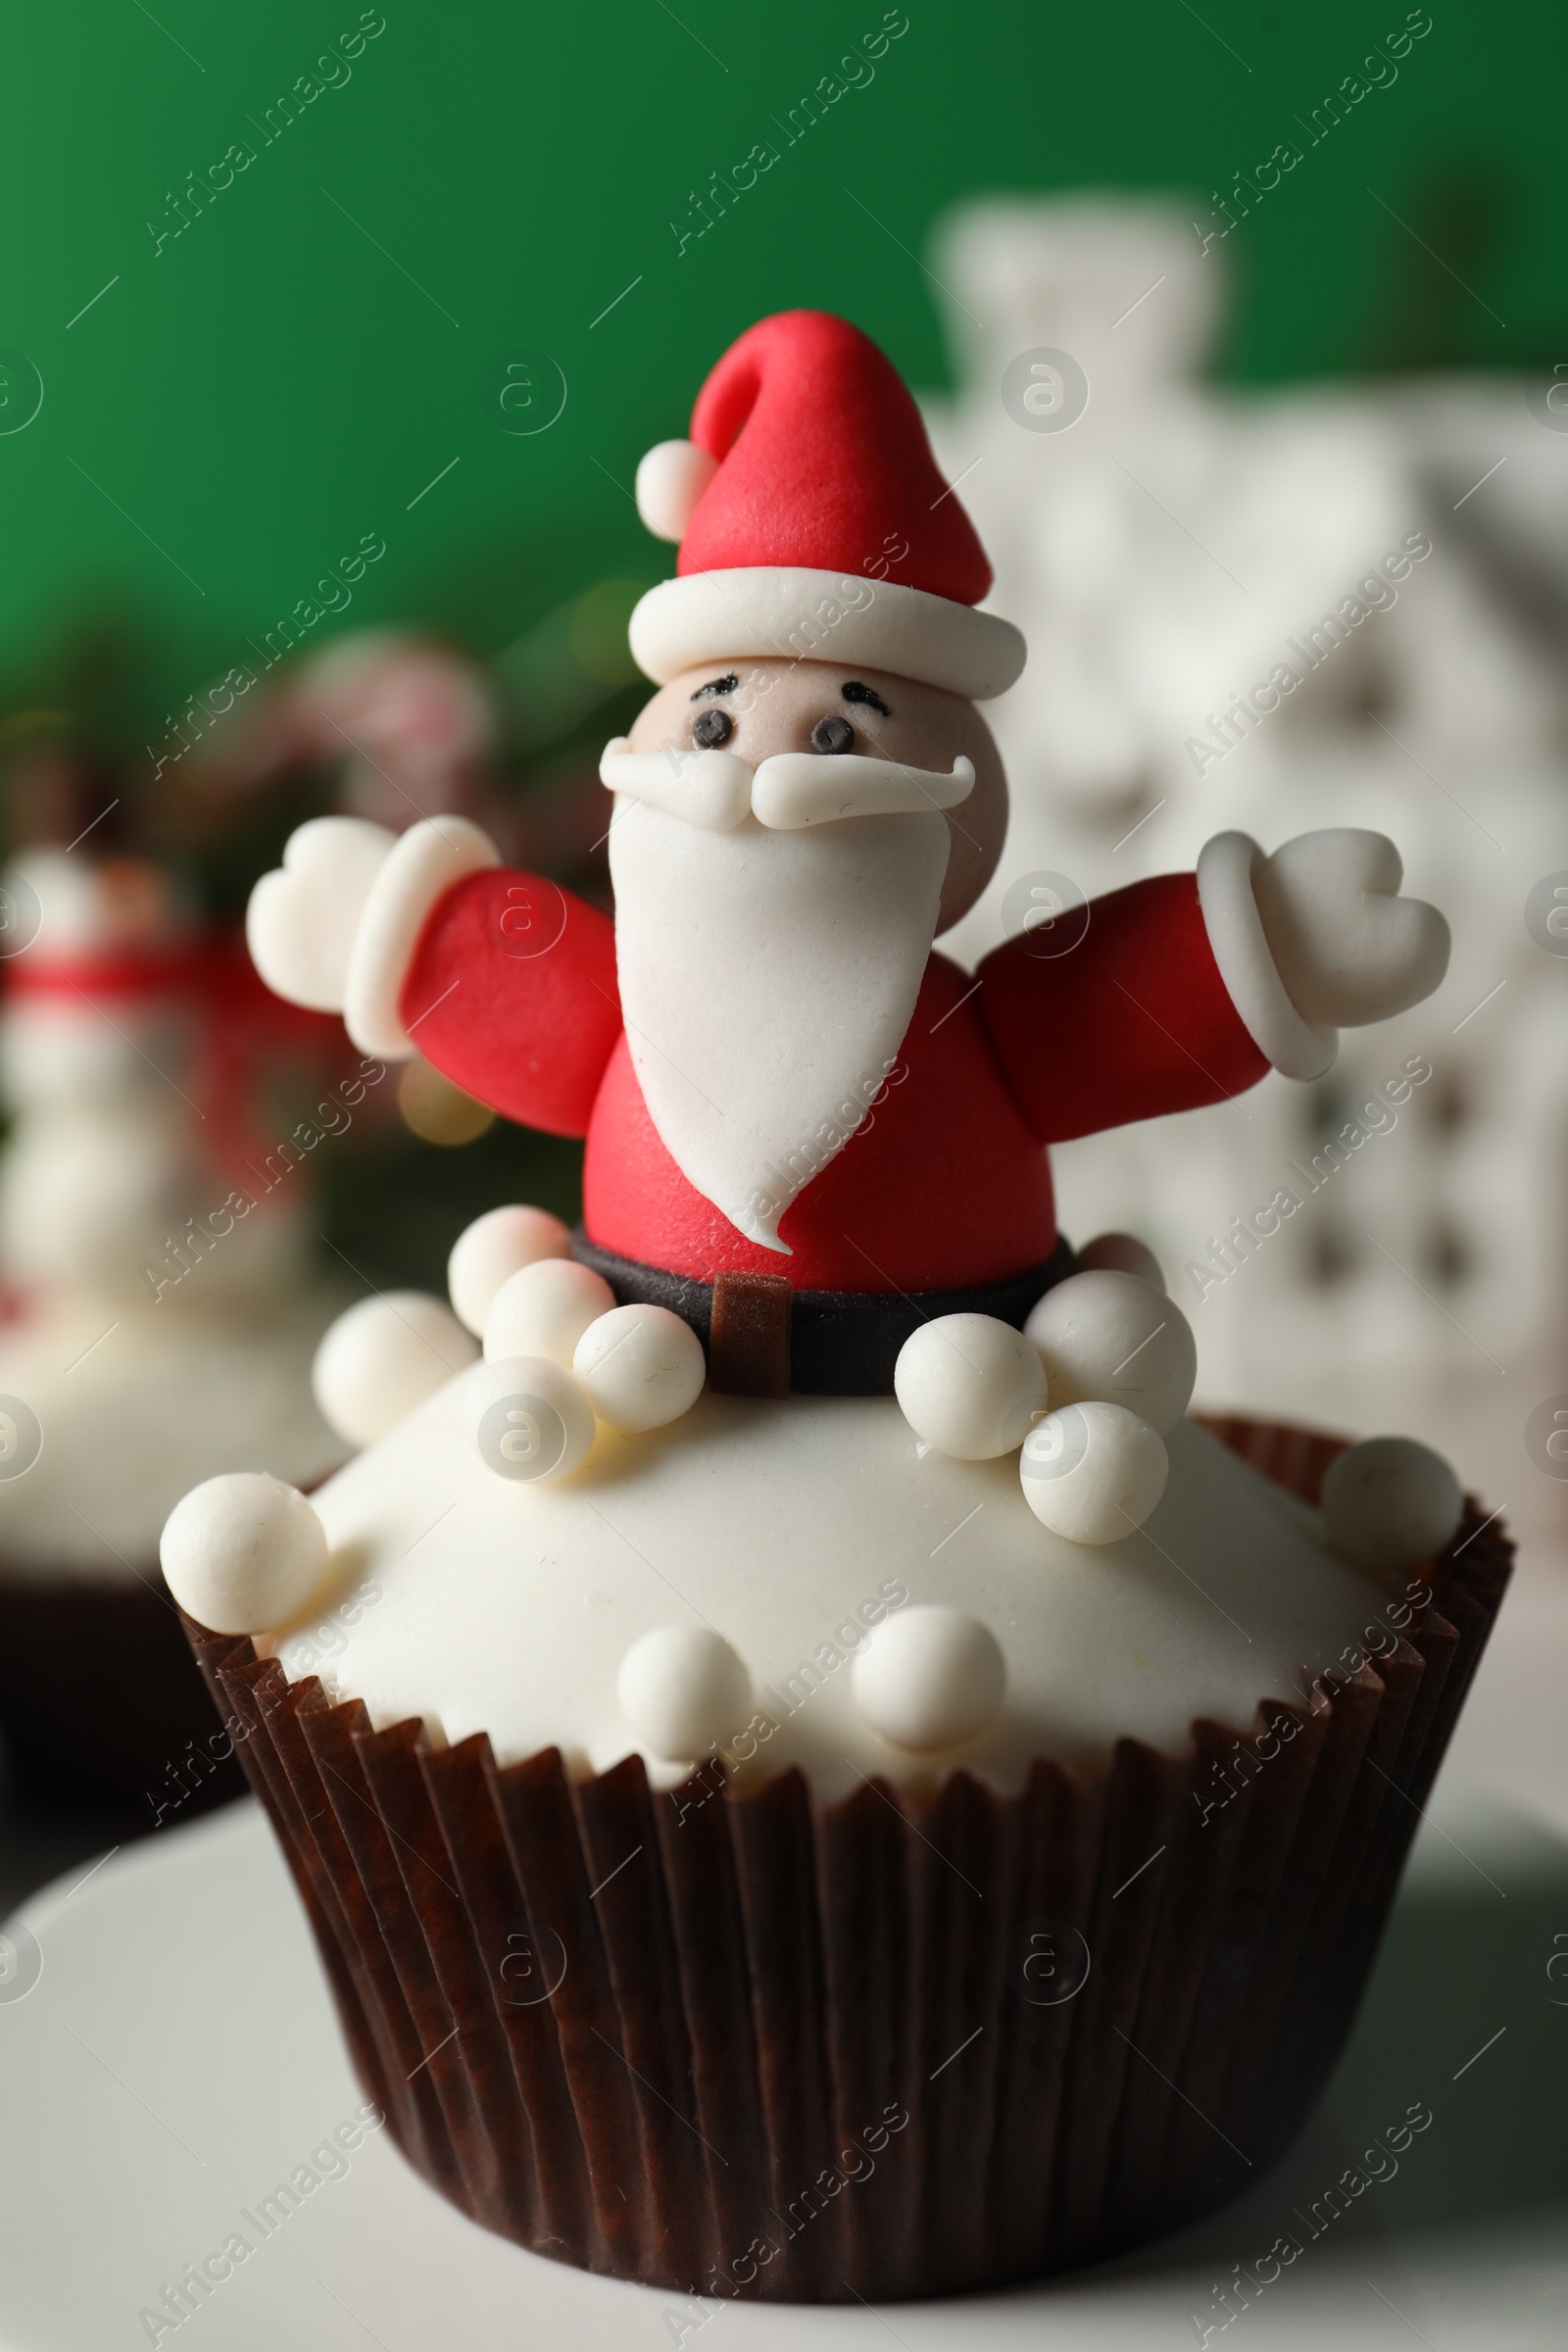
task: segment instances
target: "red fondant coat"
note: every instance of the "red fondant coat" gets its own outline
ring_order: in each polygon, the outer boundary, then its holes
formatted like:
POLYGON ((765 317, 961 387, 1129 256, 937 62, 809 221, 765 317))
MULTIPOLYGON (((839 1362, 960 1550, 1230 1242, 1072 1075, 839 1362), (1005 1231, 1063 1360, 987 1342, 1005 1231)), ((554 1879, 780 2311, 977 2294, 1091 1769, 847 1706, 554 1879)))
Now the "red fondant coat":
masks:
POLYGON ((1018 1272, 1048 1258, 1057 1240, 1047 1146, 1102 1129, 1221 1100, 1254 1083, 1268 1066, 1227 995, 1209 948, 1191 873, 1151 878, 1094 903, 1088 932, 1071 952, 1046 958, 1017 939, 989 955, 974 977, 933 953, 892 1079, 854 1138, 797 1198, 779 1224, 788 1259, 746 1239, 682 1175, 656 1132, 637 1081, 619 1012, 612 919, 547 881, 492 868, 451 888, 426 920, 404 985, 400 1012, 420 1052, 459 1085, 514 1121, 586 1140, 583 1217, 590 1240, 628 1258, 709 1280, 720 1269, 787 1275, 798 1289, 916 1292, 968 1287, 1018 1272))

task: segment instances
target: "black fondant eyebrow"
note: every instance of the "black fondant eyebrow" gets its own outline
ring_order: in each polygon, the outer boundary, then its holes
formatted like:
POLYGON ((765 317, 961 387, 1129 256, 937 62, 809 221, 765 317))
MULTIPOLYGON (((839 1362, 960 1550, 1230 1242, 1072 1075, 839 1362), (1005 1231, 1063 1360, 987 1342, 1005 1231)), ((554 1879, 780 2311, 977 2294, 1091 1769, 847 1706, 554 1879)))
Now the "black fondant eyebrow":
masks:
POLYGON ((734 692, 738 685, 738 675, 732 672, 707 683, 694 692, 689 699, 694 702, 709 697, 726 696, 734 692))
POLYGON ((847 703, 867 705, 886 716, 893 715, 887 706, 876 692, 863 683, 852 680, 842 687, 842 697, 847 703))

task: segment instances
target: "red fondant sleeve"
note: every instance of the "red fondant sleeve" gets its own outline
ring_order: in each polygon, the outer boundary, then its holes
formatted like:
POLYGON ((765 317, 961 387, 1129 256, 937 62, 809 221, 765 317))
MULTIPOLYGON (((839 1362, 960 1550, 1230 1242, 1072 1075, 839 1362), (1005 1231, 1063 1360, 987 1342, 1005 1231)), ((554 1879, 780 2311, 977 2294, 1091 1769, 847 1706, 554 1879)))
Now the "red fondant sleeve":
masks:
POLYGON ((1156 876, 1091 903, 1088 926, 1077 943, 1056 956, 1045 955, 1038 940, 1013 938, 979 965, 982 1013, 1010 1088, 1033 1133, 1048 1144, 1223 1100, 1252 1086, 1269 1067, 1228 996, 1209 947, 1193 873, 1156 876))
POLYGON ((585 1136, 601 1079, 621 1029, 612 923, 607 915, 555 884, 515 869, 491 869, 468 875, 437 901, 417 941, 400 998, 400 1015, 419 1053, 457 1084, 501 1114, 548 1133, 585 1136))

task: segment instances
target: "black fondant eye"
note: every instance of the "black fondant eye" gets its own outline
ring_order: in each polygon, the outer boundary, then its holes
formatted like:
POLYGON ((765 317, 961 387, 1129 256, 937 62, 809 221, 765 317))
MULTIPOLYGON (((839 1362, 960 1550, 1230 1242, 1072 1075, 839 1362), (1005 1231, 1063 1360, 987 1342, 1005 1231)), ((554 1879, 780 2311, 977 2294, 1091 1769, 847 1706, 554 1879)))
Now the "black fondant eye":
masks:
POLYGON ((841 755, 850 751, 855 741, 854 729, 845 718, 836 714, 820 719, 813 728, 810 738, 811 747, 816 753, 828 755, 841 755))
POLYGON ((718 708, 709 708, 698 716, 693 727, 693 740, 698 747, 704 749, 719 748, 728 741, 734 730, 734 721, 729 713, 718 708))

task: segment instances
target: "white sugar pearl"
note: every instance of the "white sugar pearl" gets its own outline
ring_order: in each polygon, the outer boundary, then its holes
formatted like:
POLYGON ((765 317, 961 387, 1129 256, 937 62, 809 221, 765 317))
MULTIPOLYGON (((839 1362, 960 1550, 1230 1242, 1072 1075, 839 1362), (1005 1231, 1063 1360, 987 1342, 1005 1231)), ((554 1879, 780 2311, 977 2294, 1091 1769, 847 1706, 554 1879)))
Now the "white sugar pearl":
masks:
POLYGON ((1152 1251, 1140 1240, 1129 1234, 1112 1231, 1095 1237, 1076 1251, 1080 1271, 1106 1270, 1123 1272, 1139 1277, 1162 1292, 1167 1288, 1162 1268, 1152 1251))
POLYGON ((948 1606, 924 1605, 904 1609, 880 1625, 851 1670, 855 1704, 874 1730, 892 1744, 916 1753, 955 1747, 976 1736, 996 1715, 1005 1691, 1006 1668, 1002 1649, 990 1629, 973 1616, 948 1606))
POLYGON ((548 1357, 489 1358, 471 1374, 465 1393, 465 1409, 482 1460, 496 1475, 525 1483, 549 1483, 568 1476, 587 1455, 596 1435, 595 1417, 586 1394, 572 1374, 548 1357))
POLYGON ((495 1294, 484 1324, 484 1351, 487 1358, 540 1354, 569 1368, 578 1342, 590 1324, 616 1304, 609 1284, 593 1270, 570 1259, 544 1258, 528 1264, 508 1277, 495 1294))
POLYGON ((1463 1506, 1461 1489, 1453 1470, 1440 1455, 1415 1441, 1398 1437, 1380 1437, 1352 1446, 1335 1459, 1324 1478, 1321 1500, 1328 1537, 1335 1549, 1359 1566, 1372 1571, 1396 1571, 1411 1567, 1444 1549, 1459 1527, 1463 1506))
POLYGON ((543 1259, 565 1259, 570 1250, 570 1232, 561 1220, 543 1209, 522 1205, 506 1205, 493 1209, 470 1224, 458 1239, 449 1256, 447 1273, 450 1300, 461 1321, 476 1336, 482 1336, 489 1308, 500 1286, 519 1268, 543 1259))
POLYGON ((747 1725, 751 1710, 752 1681, 744 1662, 729 1642, 710 1628, 669 1624, 645 1633, 624 1655, 616 1684, 621 1712, 639 1743, 657 1757, 691 1761, 733 1742, 747 1725))
POLYGON ((1045 1293, 1023 1327, 1044 1361, 1054 1406, 1095 1399, 1124 1405, 1161 1434, 1182 1417, 1196 1379, 1196 1346, 1190 1325, 1175 1303, 1150 1283, 1125 1272, 1102 1269, 1074 1275, 1045 1293))
POLYGON ((668 1424, 688 1411, 702 1391, 706 1375, 705 1353, 695 1332, 678 1314, 654 1304, 634 1303, 614 1308, 593 1320, 577 1343, 571 1370, 587 1392, 598 1417, 626 1432, 644 1432, 668 1424))
POLYGON ((1146 1521, 1164 1492, 1169 1461, 1161 1437, 1145 1421, 1122 1406, 1102 1401, 1084 1401, 1054 1410, 1027 1438, 1019 1462, 1024 1496, 1035 1515, 1052 1532, 1078 1544, 1102 1544, 1131 1534, 1146 1521))
POLYGON ((337 1318, 322 1338, 313 1362, 312 1385, 318 1406, 330 1428, 348 1444, 363 1447, 375 1442, 475 1359, 476 1343, 443 1302, 425 1293, 396 1292, 365 1299, 337 1318))
POLYGON ((1047 1379, 1037 1350, 1011 1326, 981 1313, 960 1313, 935 1319, 916 1330, 900 1349, 895 1368, 895 1395, 906 1417, 918 1436, 945 1455, 972 1460, 993 1458, 1016 1448, 1048 1403, 1047 1379))
POLYGON ((296 1489, 265 1473, 236 1473, 212 1478, 185 1494, 166 1522, 161 1543, 161 1564, 172 1594, 186 1614, 214 1633, 236 1636, 273 1631, 296 1617, 317 1594, 326 1571, 329 1551, 324 1528, 311 1502, 296 1489))

